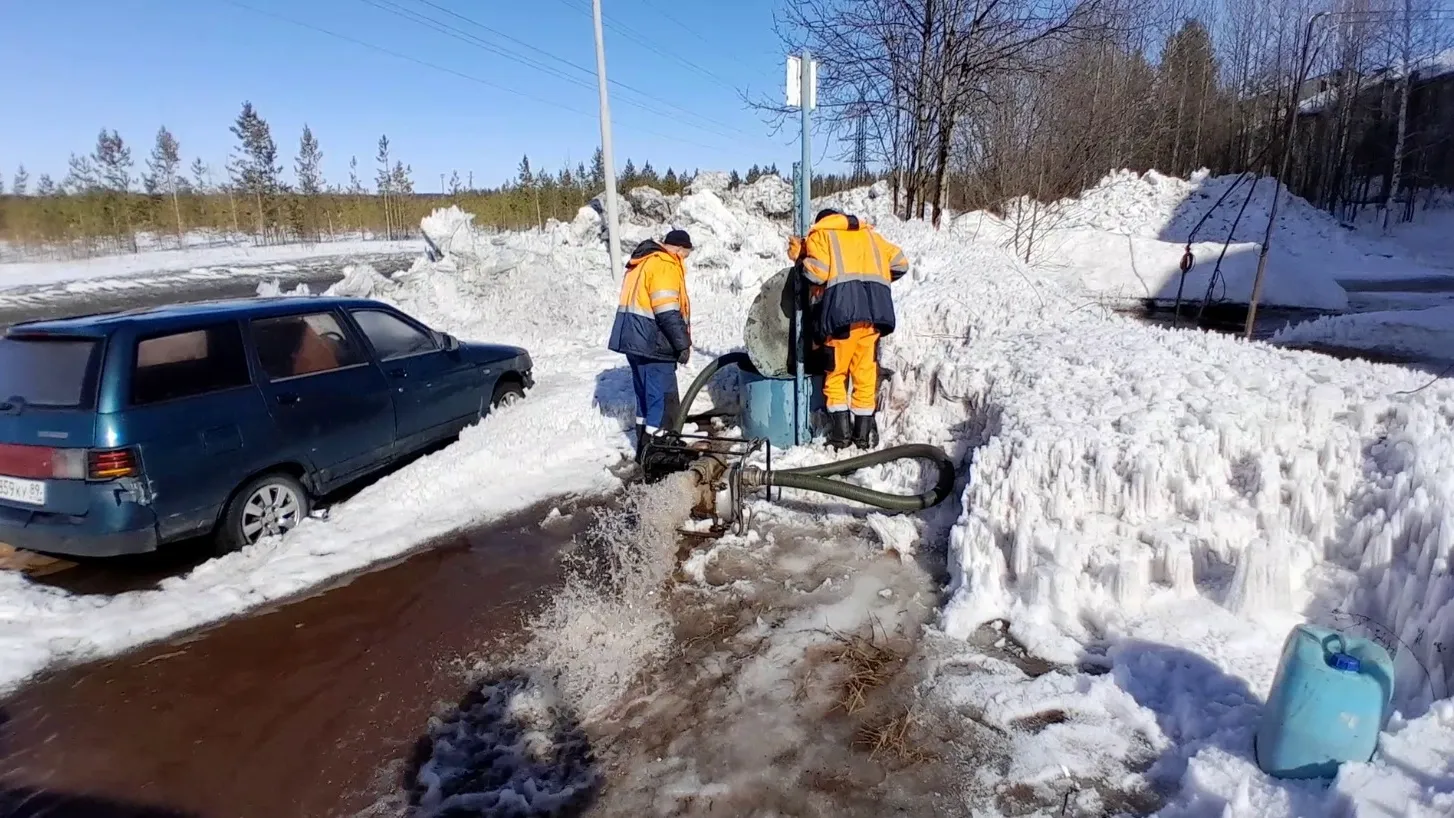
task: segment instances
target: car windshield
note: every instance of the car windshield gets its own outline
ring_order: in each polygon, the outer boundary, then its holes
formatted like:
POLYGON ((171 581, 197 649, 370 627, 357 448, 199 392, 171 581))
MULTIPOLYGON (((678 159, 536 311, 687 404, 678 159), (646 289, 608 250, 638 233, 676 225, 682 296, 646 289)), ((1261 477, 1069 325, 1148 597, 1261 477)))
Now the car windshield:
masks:
POLYGON ((0 338, 0 409, 19 398, 27 405, 54 407, 78 407, 88 402, 88 376, 98 344, 96 340, 74 339, 30 339, 0 338))

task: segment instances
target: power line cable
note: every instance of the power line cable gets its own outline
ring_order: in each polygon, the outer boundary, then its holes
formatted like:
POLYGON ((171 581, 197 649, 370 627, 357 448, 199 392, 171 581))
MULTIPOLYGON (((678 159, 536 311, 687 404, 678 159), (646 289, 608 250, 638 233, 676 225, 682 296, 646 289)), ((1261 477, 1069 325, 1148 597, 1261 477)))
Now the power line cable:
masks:
MULTIPOLYGON (((247 11, 287 23, 434 70, 501 91, 541 104, 594 120, 598 118, 598 113, 583 110, 446 67, 318 26, 249 5, 239 0, 220 0, 222 2, 247 11)), ((635 125, 637 130, 669 141, 719 152, 719 147, 701 143, 635 125)))
MULTIPOLYGON (((463 22, 528 49, 585 75, 591 83, 590 87, 594 87, 595 77, 594 69, 578 64, 533 45, 430 0, 413 0, 420 4, 437 10, 463 22)), ((609 79, 609 84, 638 95, 651 101, 671 108, 720 128, 732 131, 747 136, 747 132, 738 127, 722 121, 716 120, 656 96, 648 92, 615 79, 609 79)), ((512 59, 526 59, 517 55, 509 54, 512 59)), ((396 5, 390 1, 388 5, 396 5)))
MULTIPOLYGON (((677 62, 735 93, 739 90, 734 84, 717 74, 679 55, 661 49, 657 44, 645 39, 630 27, 616 21, 613 17, 603 14, 603 23, 609 28, 641 46, 659 55, 677 62)), ((563 5, 588 16, 592 13, 589 7, 584 7, 568 0, 556 0, 563 5)))
MULTIPOLYGON (((568 76, 559 70, 528 57, 515 53, 447 24, 387 0, 358 0, 364 4, 422 25, 452 38, 513 61, 587 90, 594 89, 594 84, 580 78, 568 76)), ((733 139, 731 135, 714 128, 684 121, 679 117, 628 98, 622 100, 625 104, 685 126, 727 139, 733 139)), ((686 114, 704 119, 693 112, 681 109, 686 114)), ((636 93, 643 93, 632 89, 636 93)))

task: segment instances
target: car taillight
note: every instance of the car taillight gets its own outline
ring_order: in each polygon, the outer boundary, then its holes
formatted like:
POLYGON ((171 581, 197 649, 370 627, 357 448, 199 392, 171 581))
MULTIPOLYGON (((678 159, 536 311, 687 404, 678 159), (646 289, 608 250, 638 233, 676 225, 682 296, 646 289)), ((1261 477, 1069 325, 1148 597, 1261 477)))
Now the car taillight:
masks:
POLYGON ((133 476, 140 473, 134 449, 127 448, 115 450, 88 450, 86 461, 86 478, 93 480, 108 480, 133 476))

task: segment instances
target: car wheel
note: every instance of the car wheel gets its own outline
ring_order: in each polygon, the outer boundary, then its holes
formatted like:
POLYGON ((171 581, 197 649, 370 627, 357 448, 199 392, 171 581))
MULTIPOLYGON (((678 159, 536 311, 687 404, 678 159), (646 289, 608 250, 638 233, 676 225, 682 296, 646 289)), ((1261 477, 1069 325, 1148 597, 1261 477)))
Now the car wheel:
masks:
POLYGON ((216 538, 216 549, 219 554, 236 551, 268 536, 282 536, 308 516, 311 510, 311 500, 306 490, 298 480, 287 474, 278 472, 261 476, 249 482, 238 491, 229 505, 216 538))
POLYGON ((513 380, 503 380, 496 384, 490 403, 491 408, 506 406, 524 398, 525 394, 521 384, 513 380))

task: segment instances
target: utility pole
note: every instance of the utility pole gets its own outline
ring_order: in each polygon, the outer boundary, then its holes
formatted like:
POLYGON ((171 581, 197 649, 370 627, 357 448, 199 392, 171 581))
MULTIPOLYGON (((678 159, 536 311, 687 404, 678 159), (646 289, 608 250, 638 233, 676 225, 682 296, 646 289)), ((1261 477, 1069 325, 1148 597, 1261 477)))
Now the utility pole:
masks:
MULTIPOLYGON (((816 70, 806 45, 800 56, 788 57, 787 101, 790 106, 796 103, 801 110, 801 156, 798 166, 798 234, 805 238, 811 225, 811 110, 815 101, 816 70)), ((798 446, 812 439, 808 421, 810 397, 804 364, 807 348, 803 329, 803 306, 802 275, 794 274, 793 282, 795 296, 793 322, 795 340, 794 411, 794 442, 798 446)))
POLYGON ((592 0, 600 109, 600 121, 605 182, 606 214, 610 262, 613 275, 625 275, 621 260, 616 183, 613 159, 602 19, 601 0, 592 0))

